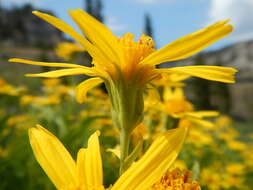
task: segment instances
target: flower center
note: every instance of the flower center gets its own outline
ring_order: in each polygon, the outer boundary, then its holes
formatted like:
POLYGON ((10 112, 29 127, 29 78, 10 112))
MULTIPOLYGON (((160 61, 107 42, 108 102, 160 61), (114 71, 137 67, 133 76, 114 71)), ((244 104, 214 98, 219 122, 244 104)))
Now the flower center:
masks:
POLYGON ((124 36, 118 39, 123 49, 124 53, 125 64, 123 65, 121 65, 122 72, 127 76, 131 75, 131 73, 134 73, 138 67, 138 63, 151 53, 155 51, 154 46, 155 45, 154 42, 152 38, 144 34, 142 34, 142 35, 136 43, 134 40, 134 35, 130 33, 126 33, 124 36))
POLYGON ((156 183, 152 186, 151 190, 192 190, 199 190, 201 189, 199 184, 197 182, 193 181, 192 180, 191 175, 192 175, 190 171, 186 171, 182 172, 180 169, 176 168, 170 172, 168 172, 156 183))

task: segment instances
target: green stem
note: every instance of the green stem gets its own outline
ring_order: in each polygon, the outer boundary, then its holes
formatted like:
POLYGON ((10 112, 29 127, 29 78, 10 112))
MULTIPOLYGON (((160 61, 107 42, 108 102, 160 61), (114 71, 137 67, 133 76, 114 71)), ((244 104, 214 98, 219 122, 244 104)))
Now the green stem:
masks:
POLYGON ((122 175, 127 168, 125 166, 125 161, 128 156, 129 152, 130 135, 129 133, 123 130, 120 133, 120 175, 122 175))

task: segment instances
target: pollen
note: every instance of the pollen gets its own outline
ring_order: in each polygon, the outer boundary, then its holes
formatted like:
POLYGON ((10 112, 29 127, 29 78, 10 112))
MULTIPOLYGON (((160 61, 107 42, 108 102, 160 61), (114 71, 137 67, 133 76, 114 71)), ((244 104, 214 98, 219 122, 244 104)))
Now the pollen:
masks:
POLYGON ((158 182, 154 184, 150 190, 199 190, 201 189, 200 185, 196 182, 192 180, 192 173, 189 171, 181 171, 181 170, 177 168, 167 173, 158 181, 158 182))

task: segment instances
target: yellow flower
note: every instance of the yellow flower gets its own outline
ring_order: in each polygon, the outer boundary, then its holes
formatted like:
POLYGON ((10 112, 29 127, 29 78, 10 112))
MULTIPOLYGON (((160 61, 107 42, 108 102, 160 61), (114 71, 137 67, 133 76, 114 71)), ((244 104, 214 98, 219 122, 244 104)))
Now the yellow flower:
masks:
POLYGON ((245 170, 244 172, 245 166, 243 164, 239 163, 229 163, 231 164, 227 165, 226 169, 229 174, 236 175, 240 175, 244 174, 245 170))
POLYGON ((62 42, 58 44, 55 50, 55 51, 57 55, 58 56, 65 59, 66 60, 70 60, 72 55, 77 52, 83 52, 86 50, 78 44, 69 42, 62 42))
MULTIPOLYGON (((50 63, 38 62, 21 59, 10 59, 9 62, 18 62, 28 64, 52 67, 64 67, 69 69, 59 70, 36 74, 27 74, 28 77, 45 77, 52 78, 70 75, 75 75, 84 74, 94 77, 86 80, 79 85, 77 89, 77 99, 80 103, 84 101, 87 91, 97 85, 103 82, 110 85, 110 90, 112 91, 120 85, 130 86, 132 88, 145 88, 145 84, 165 73, 169 74, 173 73, 182 74, 188 76, 193 76, 211 80, 230 83, 234 83, 234 74, 237 70, 232 68, 213 66, 190 66, 170 68, 158 69, 155 66, 161 63, 184 59, 200 51, 216 41, 226 36, 232 31, 233 27, 228 24, 229 20, 221 21, 181 38, 165 46, 158 50, 154 50, 154 43, 152 38, 143 34, 136 43, 134 40, 134 35, 129 33, 126 34, 121 38, 116 37, 107 27, 85 12, 79 9, 69 11, 69 14, 79 27, 84 35, 79 34, 70 26, 61 20, 50 15, 35 11, 33 13, 69 35, 82 45, 85 50, 90 54, 93 59, 93 67, 86 67, 81 65, 61 63, 50 63)), ((127 91, 130 89, 124 89, 127 91)))
POLYGON ((195 128, 191 128, 190 132, 189 130, 189 135, 186 142, 191 143, 200 148, 205 145, 210 145, 213 143, 213 139, 212 136, 209 135, 208 131, 206 132, 204 132, 200 130, 195 128))
POLYGON ((232 120, 229 116, 223 115, 222 115, 216 119, 216 125, 221 128, 224 128, 228 127, 232 125, 232 120))
MULTIPOLYGON (((105 189, 103 185, 103 174, 101 157, 100 152, 99 139, 98 141, 99 132, 95 132, 88 140, 88 147, 80 149, 77 156, 77 161, 74 161, 70 154, 55 136, 41 126, 37 126, 37 128, 31 128, 29 131, 30 142, 34 153, 37 160, 57 189, 62 190, 101 190, 105 189)), ((156 139, 142 158, 132 165, 116 182, 110 189, 113 190, 143 190, 148 189, 159 180, 171 165, 172 165, 178 154, 184 141, 187 132, 187 128, 180 128, 171 130, 163 134, 156 139)))
POLYGON ((205 111, 207 110, 199 111, 194 111, 194 106, 188 101, 186 99, 184 95, 183 89, 179 87, 177 87, 173 89, 169 87, 165 87, 164 92, 164 97, 163 95, 164 102, 160 106, 163 111, 172 117, 181 119, 180 123, 183 125, 187 122, 184 121, 186 120, 193 124, 203 126, 210 128, 214 126, 214 124, 208 121, 203 119, 205 117, 211 117, 218 116, 218 112, 214 111, 205 111))
POLYGON ((4 94, 12 96, 17 96, 21 94, 22 92, 26 91, 26 88, 24 87, 16 87, 12 85, 7 83, 7 81, 6 81, 2 78, 0 78, 0 94, 4 94))
POLYGON ((248 148, 246 144, 237 140, 233 140, 233 139, 229 141, 228 140, 227 144, 229 148, 233 150, 240 151, 248 150, 248 148))
POLYGON ((23 95, 25 96, 22 96, 20 100, 20 104, 23 105, 31 104, 35 106, 38 106, 52 104, 58 104, 60 103, 60 99, 59 96, 51 95, 47 97, 41 96, 23 95))

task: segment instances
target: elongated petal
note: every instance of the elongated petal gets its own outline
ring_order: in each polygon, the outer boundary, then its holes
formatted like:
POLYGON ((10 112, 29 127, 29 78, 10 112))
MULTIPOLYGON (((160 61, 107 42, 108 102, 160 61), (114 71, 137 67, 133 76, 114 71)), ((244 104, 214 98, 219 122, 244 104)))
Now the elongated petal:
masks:
POLYGON ((215 111, 196 111, 194 112, 189 112, 185 114, 188 116, 200 118, 207 117, 215 117, 219 115, 219 112, 215 111))
POLYGON ((85 173, 87 188, 87 190, 100 189, 103 187, 103 173, 102 162, 100 152, 99 139, 98 141, 99 132, 96 132, 92 135, 91 135, 88 141, 88 148, 86 149, 85 162, 85 173))
POLYGON ((38 125, 37 128, 33 128, 29 129, 29 137, 32 148, 35 156, 40 165, 54 184, 57 189, 65 189, 68 187, 75 187, 77 184, 77 172, 76 165, 74 161, 69 153, 58 139, 52 134, 48 131, 42 127, 38 125))
POLYGON ((185 98, 183 89, 181 88, 175 88, 173 94, 174 92, 174 96, 175 98, 184 99, 185 98))
POLYGON ((165 72, 170 73, 174 73, 172 72, 186 74, 188 75, 197 77, 209 80, 222 82, 227 83, 234 83, 235 81, 235 80, 234 76, 237 71, 236 69, 230 67, 210 66, 186 66, 182 67, 177 67, 165 69, 159 69, 161 73, 165 72))
POLYGON ((213 43, 229 34, 233 29, 234 28, 230 25, 226 25, 229 20, 224 20, 226 21, 221 21, 209 26, 205 28, 190 34, 175 41, 169 44, 157 51, 151 54, 140 63, 145 64, 156 65, 163 62, 172 61, 183 59, 188 57, 198 52, 207 47, 213 43))
POLYGON ((69 13, 72 18, 77 24, 85 36, 109 59, 113 63, 119 64, 119 61, 123 62, 123 56, 121 47, 117 41, 116 37, 113 34, 107 27, 85 12, 84 11, 80 9, 75 9, 77 10, 73 10, 69 11, 69 13))
POLYGON ((86 179, 87 178, 86 175, 86 163, 85 161, 87 153, 87 149, 81 148, 78 153, 77 158, 77 169, 79 182, 79 186, 87 188, 88 185, 86 179))
POLYGON ((188 129, 184 127, 172 130, 171 130, 160 136, 153 142, 151 146, 141 159, 132 165, 117 181, 111 190, 146 190, 150 188, 154 183, 158 181, 167 170, 173 163, 177 156, 181 148, 187 134, 188 129))
POLYGON ((80 34, 76 32, 73 28, 61 20, 53 16, 37 11, 33 11, 33 14, 37 16, 54 26, 60 30, 64 32, 70 36, 78 42, 88 51, 91 56, 100 62, 104 63, 104 62, 108 61, 105 58, 97 48, 93 45, 86 39, 80 34))
POLYGON ((76 98, 79 103, 83 103, 86 99, 87 94, 88 90, 89 90, 94 87, 103 82, 103 80, 99 78, 95 77, 97 78, 92 78, 84 81, 77 86, 76 93, 76 98))
POLYGON ((194 125, 200 126, 208 128, 213 128, 214 127, 214 123, 211 122, 206 120, 193 117, 187 117, 187 121, 188 120, 194 125))
POLYGON ((119 159, 120 159, 120 151, 119 147, 114 147, 116 148, 109 148, 108 147, 107 152, 111 152, 112 153, 119 159))
POLYGON ((164 90, 163 94, 163 98, 166 102, 167 101, 174 98, 174 94, 172 90, 173 89, 169 87, 165 87, 164 90))
POLYGON ((60 67, 73 68, 77 68, 92 69, 81 65, 74 64, 64 63, 53 63, 43 62, 33 61, 24 59, 14 58, 13 58, 8 60, 10 62, 18 63, 22 63, 32 65, 42 66, 51 67, 60 67))
POLYGON ((61 76, 78 75, 83 74, 87 75, 91 75, 95 74, 89 69, 79 68, 74 68, 72 69, 63 69, 52 71, 40 73, 34 74, 27 74, 24 76, 31 77, 39 77, 54 78, 63 77, 61 76))

